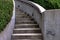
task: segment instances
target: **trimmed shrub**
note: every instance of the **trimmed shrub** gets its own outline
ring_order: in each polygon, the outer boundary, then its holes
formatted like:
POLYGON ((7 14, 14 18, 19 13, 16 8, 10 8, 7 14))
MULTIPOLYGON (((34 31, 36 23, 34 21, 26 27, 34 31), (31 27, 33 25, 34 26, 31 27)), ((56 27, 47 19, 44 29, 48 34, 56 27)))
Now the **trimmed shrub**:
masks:
POLYGON ((3 30, 9 22, 11 18, 13 9, 13 1, 11 0, 0 0, 0 32, 3 31, 3 30))

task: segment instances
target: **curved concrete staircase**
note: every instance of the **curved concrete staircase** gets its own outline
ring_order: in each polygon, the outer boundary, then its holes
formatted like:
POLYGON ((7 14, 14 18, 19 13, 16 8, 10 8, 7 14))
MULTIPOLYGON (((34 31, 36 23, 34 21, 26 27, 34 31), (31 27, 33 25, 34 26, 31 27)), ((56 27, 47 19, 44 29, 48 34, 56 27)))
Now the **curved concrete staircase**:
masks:
POLYGON ((32 17, 27 14, 23 12, 18 9, 16 9, 16 18, 15 27, 13 31, 13 33, 11 39, 12 40, 42 40, 42 36, 41 29, 40 29, 38 24, 36 23, 32 17))

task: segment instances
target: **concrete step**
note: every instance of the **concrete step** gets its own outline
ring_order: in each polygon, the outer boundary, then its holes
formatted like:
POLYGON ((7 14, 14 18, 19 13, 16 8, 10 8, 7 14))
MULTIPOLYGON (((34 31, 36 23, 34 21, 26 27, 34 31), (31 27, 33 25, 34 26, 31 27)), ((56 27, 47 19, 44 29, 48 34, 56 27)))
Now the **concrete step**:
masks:
POLYGON ((25 19, 24 18, 22 19, 19 18, 18 20, 18 17, 16 21, 24 21, 22 22, 27 21, 31 21, 33 20, 25 19))
POLYGON ((15 28, 17 29, 13 29, 16 30, 40 30, 40 28, 15 28))
POLYGON ((25 14, 17 14, 14 16, 20 16, 20 15, 24 16, 28 16, 25 14))
POLYGON ((24 20, 20 19, 22 20, 18 19, 15 21, 24 21, 22 22, 27 21, 32 21, 30 20, 26 20, 22 19, 24 20))
POLYGON ((15 28, 38 28, 40 26, 37 24, 17 24, 16 23, 15 28))
POLYGON ((32 18, 29 16, 19 15, 21 16, 16 16, 16 18, 32 18))
POLYGON ((11 39, 14 40, 43 40, 41 39, 11 39))
POLYGON ((14 33, 17 33, 15 34, 20 33, 41 33, 41 31, 39 30, 14 30, 13 34, 14 33))
POLYGON ((15 15, 16 17, 23 16, 29 16, 27 15, 15 15))
POLYGON ((21 13, 16 13, 16 15, 18 15, 22 14, 23 16, 23 14, 27 15, 23 12, 19 12, 21 13))
POLYGON ((16 21, 24 21, 22 22, 27 21, 33 21, 33 19, 31 18, 16 18, 16 21))
POLYGON ((34 20, 31 18, 27 18, 29 17, 25 18, 26 17, 22 18, 16 18, 16 20, 34 20))
POLYGON ((21 20, 17 21, 14 23, 19 24, 34 24, 35 23, 36 25, 36 22, 32 21, 19 21, 21 20))
POLYGON ((16 12, 15 12, 15 14, 25 13, 23 11, 17 8, 17 9, 15 9, 16 12), (18 10, 17 9, 18 9, 18 10))
POLYGON ((25 14, 17 14, 16 14, 16 18, 17 16, 17 15, 20 16, 29 16, 25 14))
POLYGON ((12 34, 12 36, 41 36, 43 34, 39 33, 21 33, 17 34, 12 34))
POLYGON ((41 39, 42 38, 42 34, 38 33, 29 33, 31 34, 27 33, 22 33, 24 34, 12 34, 12 38, 15 39, 41 39))
POLYGON ((39 24, 16 24, 16 26, 24 26, 22 25, 27 26, 37 26, 39 24))
POLYGON ((41 32, 40 28, 17 28, 19 29, 14 29, 14 32, 12 33, 41 33, 41 32))

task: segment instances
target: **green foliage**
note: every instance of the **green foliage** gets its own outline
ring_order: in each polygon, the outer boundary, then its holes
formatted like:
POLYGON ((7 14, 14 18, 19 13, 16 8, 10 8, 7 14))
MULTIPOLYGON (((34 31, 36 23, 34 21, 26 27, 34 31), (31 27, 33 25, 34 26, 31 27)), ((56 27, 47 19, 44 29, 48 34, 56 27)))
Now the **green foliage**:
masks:
POLYGON ((3 30, 6 26, 10 20, 12 15, 13 5, 13 1, 11 0, 0 0, 0 32, 3 31, 3 30))
POLYGON ((46 9, 59 9, 60 7, 60 0, 30 0, 33 1, 44 7, 46 9))

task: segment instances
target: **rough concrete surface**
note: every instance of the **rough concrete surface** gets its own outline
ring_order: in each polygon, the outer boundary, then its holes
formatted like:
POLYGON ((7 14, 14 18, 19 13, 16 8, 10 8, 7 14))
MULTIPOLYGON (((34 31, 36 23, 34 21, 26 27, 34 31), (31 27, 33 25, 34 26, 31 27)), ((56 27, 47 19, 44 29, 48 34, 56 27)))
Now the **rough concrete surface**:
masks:
POLYGON ((44 23, 43 21, 44 27, 44 40, 60 40, 60 9, 56 9, 54 10, 47 10, 47 11, 43 13, 43 19, 44 23))

